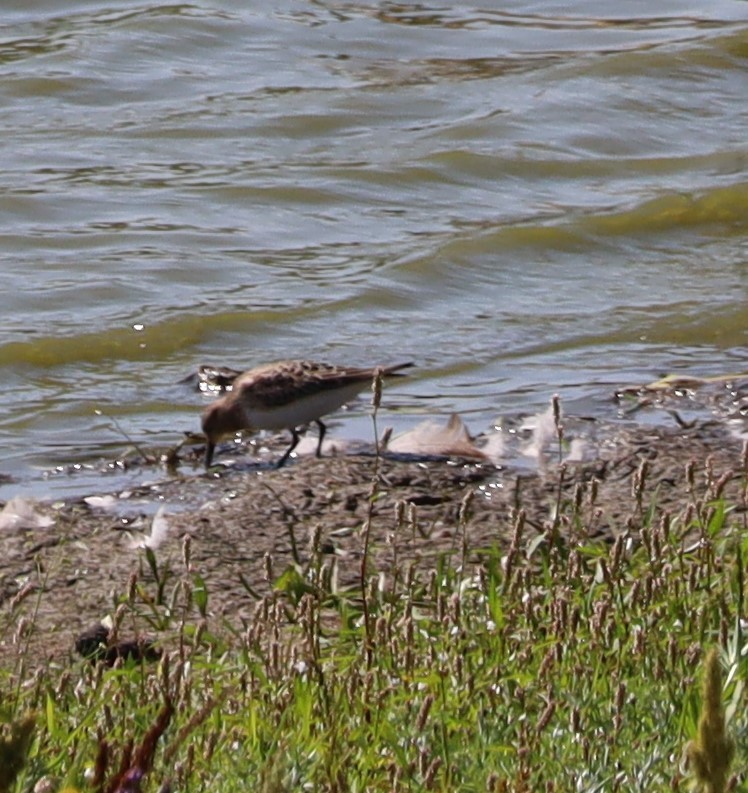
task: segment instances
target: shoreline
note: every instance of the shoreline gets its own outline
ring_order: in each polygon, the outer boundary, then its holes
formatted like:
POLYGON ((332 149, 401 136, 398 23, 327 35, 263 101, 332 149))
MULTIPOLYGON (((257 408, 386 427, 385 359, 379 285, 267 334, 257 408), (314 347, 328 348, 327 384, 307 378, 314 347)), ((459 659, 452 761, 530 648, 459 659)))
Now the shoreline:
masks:
MULTIPOLYGON (((298 460, 284 469, 228 469, 219 475, 192 476, 155 483, 118 501, 120 507, 145 495, 151 504, 183 502, 185 509, 164 515, 159 531, 166 539, 153 550, 162 581, 157 581, 143 545, 151 518, 124 512, 112 514, 81 499, 60 505, 37 505, 40 514, 54 524, 3 531, 0 536, 0 618, 25 619, 29 627, 19 646, 13 629, 0 636, 0 664, 10 664, 24 646, 37 663, 72 663, 76 636, 126 603, 128 589, 171 589, 184 571, 184 537, 189 537, 190 572, 205 582, 210 623, 229 633, 250 624, 259 599, 277 587, 280 575, 308 565, 314 542, 340 587, 356 587, 360 581, 361 527, 369 521, 372 571, 394 576, 396 564, 433 569, 440 557, 463 557, 471 567, 479 563, 482 548, 506 545, 513 533, 518 510, 523 509, 526 539, 539 538, 552 529, 567 542, 610 542, 624 530, 636 536, 654 502, 659 513, 681 521, 690 504, 718 489, 735 503, 743 503, 748 472, 747 445, 730 435, 719 421, 706 420, 687 427, 608 426, 598 437, 595 458, 580 463, 548 463, 534 471, 474 462, 407 460, 348 455, 298 460), (559 504, 573 504, 591 531, 581 538, 567 519, 554 527, 554 515, 559 504), (692 466, 693 487, 689 483, 688 464, 692 466)), ((127 612, 128 634, 154 636, 147 616, 127 612)), ((169 635, 154 637, 168 646, 169 635)))

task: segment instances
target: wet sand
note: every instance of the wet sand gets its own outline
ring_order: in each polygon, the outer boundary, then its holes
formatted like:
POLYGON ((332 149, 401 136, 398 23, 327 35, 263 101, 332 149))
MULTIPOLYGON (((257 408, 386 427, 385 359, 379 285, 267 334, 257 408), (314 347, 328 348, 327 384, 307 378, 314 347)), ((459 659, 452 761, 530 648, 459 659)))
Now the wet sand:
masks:
MULTIPOLYGON (((213 632, 226 635, 246 629, 258 601, 286 569, 297 563, 302 570, 311 559, 316 538, 319 562, 336 571, 338 588, 360 585, 364 524, 369 524, 369 573, 402 574, 410 563, 430 570, 440 555, 451 554, 459 565, 465 548, 471 570, 486 548, 505 545, 511 536, 518 508, 526 513, 526 540, 551 528, 558 504, 566 517, 556 526, 564 541, 591 540, 607 543, 623 530, 637 533, 651 504, 677 518, 694 500, 708 498, 718 478, 726 474, 723 493, 739 506, 729 520, 744 520, 745 452, 741 441, 731 436, 721 422, 706 419, 688 427, 606 426, 598 429, 595 453, 587 462, 558 464, 549 459, 535 470, 453 460, 378 459, 371 454, 300 459, 280 470, 240 464, 216 474, 192 474, 154 484, 111 501, 118 507, 114 514, 82 499, 58 505, 37 505, 37 510, 55 520, 51 526, 3 531, 0 540, 0 662, 14 665, 22 652, 29 663, 72 663, 76 635, 117 608, 135 577, 145 598, 155 598, 159 587, 140 544, 150 529, 151 517, 139 514, 143 503, 181 503, 187 507, 166 515, 167 536, 155 552, 167 602, 181 579, 193 580, 196 573, 206 582, 208 623, 213 632), (645 460, 647 472, 640 500, 632 494, 632 483, 645 460), (580 538, 569 517, 575 500, 587 537, 580 538), (13 641, 22 616, 31 627, 20 645, 13 641), (188 576, 183 558, 185 537, 189 537, 191 570, 188 576), (690 492, 685 469, 693 461, 694 489, 690 492), (596 481, 596 501, 591 504, 592 480, 596 481)), ((131 636, 149 634, 169 646, 168 630, 160 637, 140 596, 137 609, 127 609, 122 631, 131 636)), ((196 609, 189 619, 200 619, 196 609)))

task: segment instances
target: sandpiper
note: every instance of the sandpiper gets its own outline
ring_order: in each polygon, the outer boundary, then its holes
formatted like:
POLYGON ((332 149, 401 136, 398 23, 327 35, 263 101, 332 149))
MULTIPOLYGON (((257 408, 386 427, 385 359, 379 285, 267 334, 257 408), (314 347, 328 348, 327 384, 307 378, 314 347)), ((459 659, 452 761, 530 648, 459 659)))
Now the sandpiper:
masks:
POLYGON ((206 469, 211 465, 216 443, 223 437, 244 430, 272 430, 289 429, 292 435, 292 442, 277 464, 278 469, 286 462, 299 441, 298 428, 314 421, 320 430, 316 454, 319 458, 326 429, 320 418, 336 410, 359 394, 373 379, 377 373, 386 376, 396 375, 399 370, 412 366, 412 362, 389 366, 366 368, 350 368, 303 360, 290 360, 259 366, 243 373, 232 383, 232 390, 207 407, 202 414, 202 428, 207 440, 205 459, 206 469))

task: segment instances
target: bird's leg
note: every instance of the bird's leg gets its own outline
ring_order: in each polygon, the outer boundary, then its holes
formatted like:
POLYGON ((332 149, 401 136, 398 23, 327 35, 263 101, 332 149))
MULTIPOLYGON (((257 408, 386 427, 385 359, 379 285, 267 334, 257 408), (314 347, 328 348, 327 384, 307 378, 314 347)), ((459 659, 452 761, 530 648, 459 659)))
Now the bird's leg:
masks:
POLYGON ((276 465, 277 469, 281 468, 286 462, 293 451, 299 442, 299 434, 296 428, 291 428, 292 437, 292 441, 290 446, 285 452, 276 465))
POLYGON ((323 440, 326 432, 326 427, 323 422, 316 418, 315 422, 319 429, 319 433, 318 444, 316 452, 316 457, 319 458, 321 457, 321 453, 323 440))
POLYGON ((206 470, 211 466, 215 448, 215 443, 211 440, 207 440, 206 443, 205 453, 205 457, 204 462, 206 470))

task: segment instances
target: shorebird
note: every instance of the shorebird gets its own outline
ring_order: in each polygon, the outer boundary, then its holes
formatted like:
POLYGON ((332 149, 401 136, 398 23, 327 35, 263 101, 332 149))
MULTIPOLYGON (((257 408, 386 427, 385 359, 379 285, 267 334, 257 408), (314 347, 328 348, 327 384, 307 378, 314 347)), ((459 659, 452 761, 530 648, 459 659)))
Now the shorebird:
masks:
POLYGON ((320 430, 316 456, 321 457, 322 442, 327 429, 320 418, 333 412, 360 393, 378 373, 384 376, 397 376, 399 370, 412 366, 412 362, 389 366, 366 368, 339 367, 323 363, 301 360, 291 360, 264 365, 246 371, 234 380, 231 391, 207 407, 202 413, 202 428, 206 438, 205 466, 210 468, 216 444, 221 438, 244 429, 254 431, 264 429, 273 430, 288 429, 292 435, 292 442, 277 464, 278 468, 282 467, 299 442, 298 428, 314 421, 320 430))

